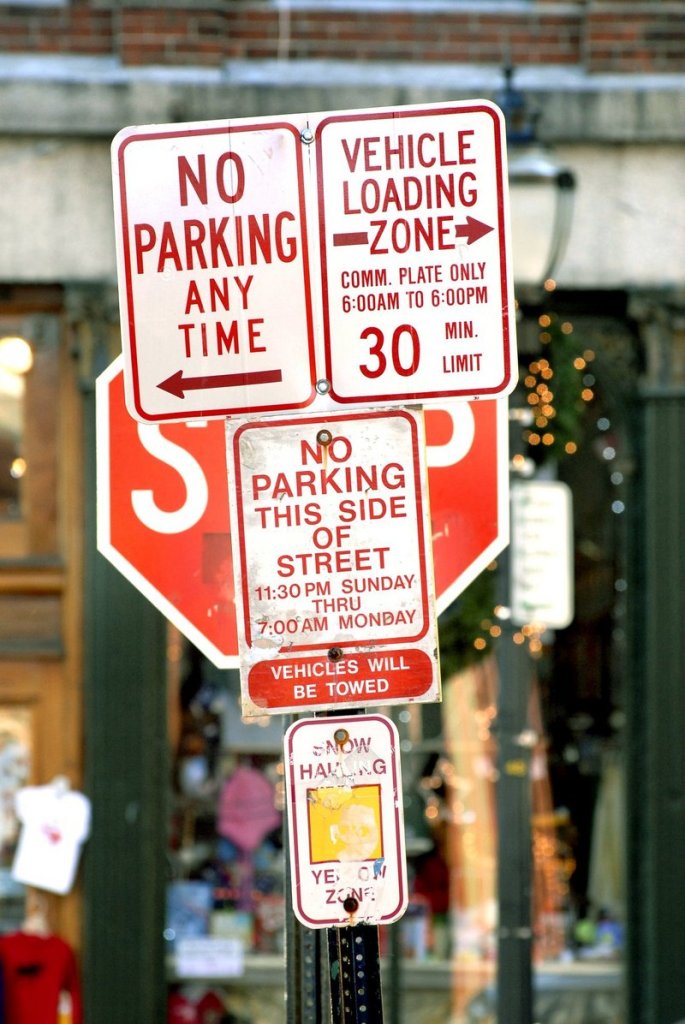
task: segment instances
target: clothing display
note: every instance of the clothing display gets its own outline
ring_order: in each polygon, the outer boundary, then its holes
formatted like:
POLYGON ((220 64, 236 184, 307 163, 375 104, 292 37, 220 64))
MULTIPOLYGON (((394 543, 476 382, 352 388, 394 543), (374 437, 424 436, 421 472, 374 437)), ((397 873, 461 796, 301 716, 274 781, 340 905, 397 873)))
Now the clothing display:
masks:
POLYGON ((622 764, 615 752, 605 754, 602 774, 594 814, 591 845, 588 887, 588 896, 596 908, 603 908, 612 915, 624 919, 626 914, 625 897, 626 893, 624 855, 626 844, 624 819, 625 811, 625 784, 622 764))
POLYGON ((223 1001, 215 991, 211 990, 196 993, 181 990, 170 994, 167 1006, 167 1024, 222 1024, 226 1019, 226 1011, 223 1001))
POLYGON ((239 851, 237 870, 238 892, 236 902, 238 909, 252 909, 255 871, 254 854, 269 834, 281 824, 281 816, 275 807, 273 786, 263 773, 252 767, 240 766, 224 784, 219 799, 216 828, 218 833, 233 844, 239 851))
POLYGON ((281 816, 274 807, 274 794, 273 787, 263 773, 253 768, 241 765, 225 783, 220 795, 217 820, 217 832, 233 842, 241 851, 252 852, 258 848, 267 835, 281 825, 281 816))
POLYGON ((225 1008, 223 1002, 217 993, 211 990, 204 993, 197 1003, 200 1024, 219 1024, 225 1017, 225 1008))
POLYGON ((66 894, 72 887, 76 872, 82 844, 89 834, 91 813, 89 800, 81 793, 70 790, 65 780, 59 779, 48 785, 26 787, 18 791, 16 798, 16 811, 22 828, 12 868, 12 878, 21 883, 60 894, 66 894))
POLYGON ((70 946, 58 936, 29 934, 20 931, 0 936, 0 968, 4 990, 4 1016, 0 1016, 1 1024, 57 1024, 60 993, 67 992, 71 999, 71 1024, 82 1024, 83 1020, 81 992, 75 956, 70 946))
POLYGON ((169 995, 167 1010, 167 1024, 200 1024, 200 1018, 197 1003, 183 992, 176 992, 169 995))

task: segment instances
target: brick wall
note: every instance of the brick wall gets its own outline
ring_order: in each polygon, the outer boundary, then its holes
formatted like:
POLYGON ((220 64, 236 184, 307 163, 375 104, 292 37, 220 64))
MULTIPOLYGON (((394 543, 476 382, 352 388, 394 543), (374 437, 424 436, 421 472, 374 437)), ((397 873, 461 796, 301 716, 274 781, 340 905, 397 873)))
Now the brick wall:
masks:
POLYGON ((73 0, 64 7, 22 7, 0 3, 0 52, 115 56, 126 66, 153 64, 214 67, 234 59, 313 59, 491 64, 548 64, 578 66, 588 72, 657 73, 682 71, 685 52, 685 0, 534 0, 514 6, 473 1, 419 11, 417 3, 378 8, 373 2, 326 9, 325 3, 276 8, 271 0, 203 0, 154 4, 150 0, 73 0))
POLYGON ((595 0, 588 7, 584 28, 584 61, 589 70, 596 72, 646 73, 675 73, 683 70, 685 54, 685 3, 654 0, 639 3, 622 0, 595 0))
MULTIPOLYGON (((578 12, 569 5, 534 4, 529 14, 478 12, 478 1, 474 0, 469 10, 457 9, 449 13, 421 13, 414 9, 402 11, 400 3, 394 11, 295 10, 280 22, 280 43, 291 59, 330 58, 348 60, 408 61, 499 64, 508 59, 516 63, 577 63, 579 50, 580 24, 578 12)), ((227 56, 241 58, 276 57, 279 43, 279 22, 272 12, 254 3, 234 2, 226 16, 227 56)))

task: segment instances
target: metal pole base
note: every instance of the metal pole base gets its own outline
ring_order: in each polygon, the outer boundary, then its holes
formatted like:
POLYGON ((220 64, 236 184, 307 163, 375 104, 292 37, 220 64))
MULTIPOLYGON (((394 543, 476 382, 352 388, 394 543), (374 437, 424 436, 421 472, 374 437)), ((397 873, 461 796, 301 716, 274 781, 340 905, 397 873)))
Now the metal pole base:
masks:
POLYGON ((332 1024, 383 1024, 383 1015, 378 934, 377 926, 358 925, 347 927, 328 929, 328 937, 332 1024))

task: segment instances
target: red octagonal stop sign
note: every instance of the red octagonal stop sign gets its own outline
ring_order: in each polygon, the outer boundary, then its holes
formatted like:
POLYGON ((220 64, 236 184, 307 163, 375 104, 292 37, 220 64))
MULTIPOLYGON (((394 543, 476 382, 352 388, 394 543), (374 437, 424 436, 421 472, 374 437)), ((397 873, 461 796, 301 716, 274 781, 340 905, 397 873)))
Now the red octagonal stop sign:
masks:
MULTIPOLYGON (((124 401, 123 360, 119 356, 97 380, 98 550, 219 668, 236 667, 238 649, 234 606, 224 425, 223 420, 178 422, 160 425, 139 423, 129 415, 124 401)), ((425 411, 428 452, 428 482, 432 532, 437 610, 443 611, 508 542, 507 402, 502 399, 454 402, 425 411)))

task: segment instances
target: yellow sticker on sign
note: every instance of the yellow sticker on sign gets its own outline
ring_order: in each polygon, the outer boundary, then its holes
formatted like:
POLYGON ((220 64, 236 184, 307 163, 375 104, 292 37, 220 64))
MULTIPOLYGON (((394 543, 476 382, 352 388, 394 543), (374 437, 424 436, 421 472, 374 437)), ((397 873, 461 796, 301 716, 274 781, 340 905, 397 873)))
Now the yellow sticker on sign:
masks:
POLYGON ((379 785, 352 786, 348 791, 334 787, 335 796, 331 799, 326 789, 310 791, 308 803, 312 863, 331 861, 375 860, 383 856, 381 813, 381 790, 379 785))

